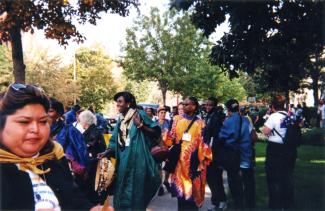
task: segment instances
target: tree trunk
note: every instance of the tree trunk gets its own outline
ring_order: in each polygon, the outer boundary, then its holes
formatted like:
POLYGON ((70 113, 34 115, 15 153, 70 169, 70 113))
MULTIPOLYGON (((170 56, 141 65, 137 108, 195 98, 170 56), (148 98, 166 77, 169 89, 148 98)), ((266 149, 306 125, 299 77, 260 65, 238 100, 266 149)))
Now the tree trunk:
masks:
POLYGON ((163 103, 163 105, 166 105, 166 98, 167 88, 167 84, 163 82, 159 82, 159 86, 162 93, 163 103))
MULTIPOLYGON (((318 91, 319 93, 319 88, 318 83, 320 75, 318 74, 312 74, 312 86, 313 94, 314 102, 314 106, 317 107, 318 105, 319 97, 318 99, 319 94, 318 91)), ((317 70, 316 71, 317 73, 317 70)))
POLYGON ((21 35, 21 31, 18 23, 10 30, 11 42, 12 51, 13 69, 14 79, 16 83, 25 83, 25 66, 23 58, 23 53, 21 35))

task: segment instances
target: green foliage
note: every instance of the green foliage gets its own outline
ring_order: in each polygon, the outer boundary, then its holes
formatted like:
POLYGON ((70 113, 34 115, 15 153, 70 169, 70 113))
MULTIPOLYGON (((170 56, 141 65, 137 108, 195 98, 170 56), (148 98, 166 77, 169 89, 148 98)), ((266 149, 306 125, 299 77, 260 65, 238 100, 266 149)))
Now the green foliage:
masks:
POLYGON ((154 86, 154 82, 150 82, 146 80, 144 81, 139 82, 134 80, 130 80, 128 79, 124 76, 122 79, 122 84, 123 82, 124 86, 123 90, 131 92, 135 97, 138 103, 139 102, 147 102, 151 91, 152 86, 154 86))
POLYGON ((124 16, 128 15, 130 7, 133 6, 137 7, 138 3, 138 0, 107 0, 103 1, 95 0, 81 0, 77 1, 63 0, 23 0, 19 1, 5 0, 0 0, 0 15, 4 14, 0 20, 0 45, 3 42, 11 42, 13 57, 14 68, 13 70, 15 81, 21 82, 25 82, 25 67, 23 59, 23 51, 21 41, 21 31, 30 31, 33 33, 35 29, 43 30, 46 38, 55 39, 62 45, 67 45, 69 39, 78 42, 83 42, 86 38, 76 29, 76 23, 82 24, 89 23, 96 25, 96 20, 100 18, 100 12, 106 12, 115 13, 124 16))
POLYGON ((230 99, 233 98, 237 99, 239 101, 243 100, 247 95, 245 90, 241 83, 241 78, 239 78, 229 79, 229 78, 226 74, 220 73, 219 77, 217 81, 217 86, 216 88, 217 92, 216 96, 217 96, 220 102, 225 102, 230 99))
POLYGON ((315 128, 308 129, 307 131, 303 133, 303 143, 306 145, 325 146, 325 129, 315 127, 315 128))
POLYGON ((91 104, 96 111, 102 110, 105 103, 112 99, 113 96, 116 91, 116 86, 113 80, 112 73, 112 60, 105 54, 103 49, 99 47, 93 48, 83 48, 79 49, 76 53, 77 69, 77 81, 81 88, 81 94, 79 99, 80 105, 84 107, 89 107, 91 104))
MULTIPOLYGON (((295 196, 295 208, 298 210, 325 210, 324 193, 324 184, 325 162, 325 152, 323 147, 311 146, 301 146, 298 150, 298 156, 294 172, 295 196)), ((256 166, 255 170, 256 186, 256 193, 257 210, 266 210, 268 202, 268 196, 266 178, 265 170, 264 166, 265 162, 266 143, 256 143, 256 166)))
POLYGON ((65 105, 72 105, 74 101, 80 94, 80 86, 73 82, 73 78, 72 73, 73 69, 66 66, 62 66, 62 58, 59 56, 51 56, 48 51, 40 49, 36 52, 29 52, 25 54, 26 66, 27 70, 26 79, 27 83, 37 85, 43 88, 49 96, 53 97, 61 101, 65 105))
POLYGON ((0 92, 5 90, 5 88, 13 81, 12 72, 11 74, 12 68, 10 51, 4 46, 1 46, 0 44, 0 92))
POLYGON ((199 97, 205 97, 215 94, 215 84, 218 77, 217 68, 211 66, 208 59, 208 55, 210 51, 209 44, 206 38, 193 26, 187 13, 177 16, 174 10, 168 11, 161 16, 157 8, 152 8, 149 17, 145 16, 139 16, 135 21, 133 27, 127 30, 126 44, 123 48, 125 55, 122 61, 126 76, 137 81, 141 81, 145 79, 151 81, 156 81, 162 93, 164 104, 167 90, 173 91, 185 95, 195 95, 199 97))
POLYGON ((297 91, 300 87, 303 80, 307 77, 311 77, 313 81, 312 86, 315 94, 314 97, 317 102, 318 82, 320 78, 321 69, 325 66, 322 57, 324 50, 323 27, 323 17, 324 1, 287 1, 283 0, 277 1, 212 1, 190 0, 179 0, 171 2, 178 8, 192 11, 191 17, 194 24, 198 27, 202 29, 207 36, 214 32, 216 27, 225 21, 227 16, 230 28, 230 31, 221 38, 212 49, 211 60, 214 64, 219 65, 233 77, 237 77, 239 72, 243 71, 249 74, 258 85, 261 90, 258 92, 271 91, 278 92, 297 91))
POLYGON ((96 25, 96 21, 100 16, 100 12, 107 12, 116 13, 122 16, 126 16, 128 14, 130 6, 138 6, 138 0, 118 0, 120 1, 110 0, 101 1, 93 0, 88 0, 74 1, 75 3, 70 2, 70 0, 47 0, 43 1, 33 0, 16 1, 6 0, 2 0, 0 3, 0 14, 5 11, 9 14, 4 23, 0 25, 0 31, 1 33, 0 40, 6 41, 10 41, 10 31, 13 26, 18 26, 24 31, 34 30, 35 28, 43 30, 47 38, 56 39, 61 44, 67 44, 67 40, 74 38, 74 41, 81 42, 85 39, 78 31, 76 27, 76 22, 83 24, 87 22, 96 25))

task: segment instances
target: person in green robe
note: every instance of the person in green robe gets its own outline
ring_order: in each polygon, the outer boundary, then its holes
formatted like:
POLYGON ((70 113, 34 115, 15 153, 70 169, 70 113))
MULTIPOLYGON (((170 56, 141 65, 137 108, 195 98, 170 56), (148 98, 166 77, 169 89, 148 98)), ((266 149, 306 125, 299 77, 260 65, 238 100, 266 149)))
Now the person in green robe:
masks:
POLYGON ((153 146, 159 143, 161 131, 157 123, 153 122, 144 111, 137 109, 135 97, 130 92, 119 92, 113 97, 117 104, 117 108, 120 114, 112 136, 109 142, 109 146, 105 152, 99 155, 99 158, 106 156, 112 156, 116 158, 116 166, 115 184, 113 192, 113 205, 115 210, 145 210, 150 201, 157 191, 160 185, 160 177, 158 167, 156 163, 151 155, 150 150, 153 146))

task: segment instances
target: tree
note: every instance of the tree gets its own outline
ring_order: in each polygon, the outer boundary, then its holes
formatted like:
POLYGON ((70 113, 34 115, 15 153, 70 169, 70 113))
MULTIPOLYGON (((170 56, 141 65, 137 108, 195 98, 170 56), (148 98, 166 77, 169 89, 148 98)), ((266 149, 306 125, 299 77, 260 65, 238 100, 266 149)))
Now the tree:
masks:
POLYGON ((116 91, 116 85, 113 79, 111 69, 112 71, 112 61, 104 52, 103 48, 99 47, 95 47, 93 48, 81 48, 76 52, 77 72, 77 81, 81 88, 81 94, 79 100, 81 106, 87 107, 92 105, 95 110, 102 110, 104 105, 107 101, 112 99, 116 91))
MULTIPOLYGON (((320 1, 304 1, 300 0, 292 1, 246 1, 242 2, 236 1, 213 1, 191 0, 176 0, 171 3, 178 8, 193 10, 192 19, 193 23, 198 27, 202 29, 207 36, 214 32, 215 28, 226 20, 227 14, 229 18, 230 31, 221 38, 212 49, 211 60, 214 64, 219 65, 233 77, 238 76, 239 71, 244 71, 251 75, 256 75, 260 86, 267 90, 286 92, 289 97, 289 91, 294 91, 298 90, 303 79, 309 76, 313 79, 313 89, 317 94, 319 86, 318 81, 320 76, 321 66, 317 66, 319 60, 323 54, 324 50, 323 27, 323 14, 324 2, 320 1), (314 58, 315 62, 310 59, 314 58)), ((319 97, 315 93, 315 103, 319 97)))
POLYGON ((5 46, 1 46, 0 44, 0 92, 4 91, 6 87, 10 84, 10 81, 12 81, 12 77, 11 70, 12 72, 11 65, 11 61, 10 52, 5 46))
POLYGON ((29 51, 24 55, 26 59, 26 66, 27 70, 26 79, 29 84, 33 84, 42 87, 49 96, 54 97, 61 101, 65 105, 73 105, 75 98, 79 99, 80 93, 80 87, 73 79, 72 68, 67 65, 62 65, 63 62, 61 57, 57 55, 53 56, 49 54, 47 50, 37 48, 37 52, 29 51))
POLYGON ((167 11, 161 16, 157 8, 152 8, 149 16, 139 16, 135 21, 133 27, 127 30, 126 45, 122 47, 125 52, 122 62, 122 66, 124 67, 126 76, 137 81, 148 80, 157 82, 162 94, 164 105, 166 102, 166 94, 168 90, 187 95, 196 95, 202 93, 202 88, 207 89, 214 86, 217 76, 216 71, 211 71, 212 68, 208 60, 208 53, 210 52, 208 40, 192 25, 188 14, 177 16, 174 11, 167 11))
POLYGON ((96 23, 96 19, 100 19, 100 13, 109 11, 123 16, 127 15, 131 5, 135 6, 139 5, 137 0, 82 0, 78 1, 74 4, 70 3, 69 0, 48 0, 44 1, 32 0, 15 1, 9 0, 2 0, 0 3, 0 41, 6 42, 10 41, 12 49, 13 70, 14 76, 16 82, 25 82, 25 66, 23 56, 23 52, 21 40, 21 31, 29 31, 33 32, 36 29, 44 30, 45 37, 58 40, 59 44, 66 45, 68 40, 72 39, 77 42, 82 42, 84 39, 83 35, 79 33, 76 28, 75 21, 81 24, 88 22, 95 25, 96 23))

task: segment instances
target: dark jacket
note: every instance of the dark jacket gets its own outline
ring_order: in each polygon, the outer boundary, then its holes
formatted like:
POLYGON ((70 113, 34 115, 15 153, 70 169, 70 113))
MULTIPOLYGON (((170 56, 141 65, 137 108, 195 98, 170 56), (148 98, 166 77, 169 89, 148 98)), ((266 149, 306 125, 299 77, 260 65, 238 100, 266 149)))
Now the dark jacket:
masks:
MULTIPOLYGON (((0 166, 0 210, 35 210, 35 204, 32 184, 28 173, 19 170, 15 164, 1 163, 0 166)), ((50 172, 40 175, 47 184, 54 192, 60 204, 61 210, 89 210, 93 206, 80 192, 73 184, 72 177, 65 157, 57 161, 51 160, 43 164, 43 169, 51 168, 50 172)))
POLYGON ((83 133, 85 142, 87 146, 87 148, 89 155, 90 159, 92 158, 96 158, 98 153, 105 151, 106 147, 105 141, 103 136, 97 128, 96 125, 93 124, 83 133))
POLYGON ((206 125, 204 129, 203 134, 204 142, 210 144, 211 138, 213 138, 212 148, 213 158, 213 162, 215 162, 220 165, 220 158, 218 150, 219 150, 221 146, 221 142, 217 141, 219 140, 219 132, 223 124, 223 123, 225 116, 223 113, 219 112, 215 109, 210 113, 208 113, 205 119, 205 123, 206 125))
POLYGON ((106 148, 106 146, 105 141, 103 136, 96 126, 96 125, 93 124, 83 133, 85 142, 86 143, 89 156, 89 177, 85 188, 85 192, 88 199, 92 202, 97 204, 99 203, 103 204, 107 196, 106 192, 99 194, 94 190, 97 166, 98 161, 97 158, 98 153, 104 152, 106 148))

